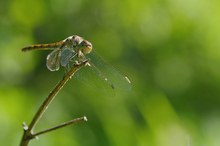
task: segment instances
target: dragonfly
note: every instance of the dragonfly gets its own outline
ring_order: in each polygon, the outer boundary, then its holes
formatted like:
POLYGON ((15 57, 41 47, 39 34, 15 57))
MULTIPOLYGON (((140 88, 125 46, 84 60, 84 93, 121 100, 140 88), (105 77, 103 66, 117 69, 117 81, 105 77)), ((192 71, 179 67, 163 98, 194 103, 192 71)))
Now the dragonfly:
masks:
POLYGON ((71 63, 78 63, 82 62, 86 60, 89 60, 88 66, 93 67, 93 68, 98 75, 100 77, 111 86, 112 89, 123 86, 127 88, 124 89, 129 89, 130 87, 130 83, 131 83, 127 76, 124 76, 117 71, 117 70, 110 66, 105 63, 104 62, 101 58, 96 55, 95 56, 96 60, 101 67, 102 69, 96 68, 98 67, 91 62, 89 57, 88 59, 86 56, 93 53, 91 53, 93 49, 92 43, 77 35, 72 35, 61 41, 55 42, 56 43, 42 44, 38 44, 27 46, 23 48, 22 49, 23 52, 35 50, 52 50, 52 52, 48 54, 46 60, 46 64, 47 68, 51 71, 57 71, 61 68, 59 67, 61 66, 68 69, 69 68, 71 63), (112 82, 116 82, 116 84, 114 83, 112 82), (105 71, 100 71, 103 70, 105 71))
POLYGON ((64 67, 67 67, 69 64, 73 59, 73 58, 77 58, 78 59, 74 61, 78 62, 85 61, 86 58, 85 55, 90 53, 92 50, 92 44, 88 41, 79 36, 75 35, 73 35, 61 41, 53 43, 45 44, 38 44, 32 45, 22 48, 23 53, 24 52, 34 50, 54 50, 47 56, 46 60, 46 64, 47 68, 51 71, 58 71, 60 67, 60 65, 64 67))

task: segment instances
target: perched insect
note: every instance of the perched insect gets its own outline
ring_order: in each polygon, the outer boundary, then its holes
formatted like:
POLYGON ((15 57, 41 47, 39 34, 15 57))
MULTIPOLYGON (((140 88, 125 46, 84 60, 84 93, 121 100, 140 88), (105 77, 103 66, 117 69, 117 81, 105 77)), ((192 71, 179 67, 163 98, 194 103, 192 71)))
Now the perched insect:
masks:
POLYGON ((75 59, 76 62, 80 62, 85 60, 86 59, 85 55, 88 54, 92 51, 92 44, 86 40, 79 36, 75 35, 73 35, 61 41, 55 43, 45 44, 38 44, 29 46, 22 48, 22 51, 39 50, 53 50, 47 57, 46 61, 46 65, 49 70, 51 71, 55 71, 59 70, 60 66, 67 67, 71 61, 75 59))
POLYGON ((88 41, 79 36, 75 35, 73 35, 61 41, 53 43, 45 44, 40 44, 32 45, 22 48, 22 51, 39 50, 52 50, 52 52, 47 56, 46 60, 46 64, 47 68, 51 71, 58 71, 60 67, 60 65, 68 69, 71 62, 78 63, 82 62, 88 59, 86 57, 87 54, 91 54, 92 59, 95 59, 90 61, 89 61, 88 65, 92 67, 93 69, 98 75, 100 77, 106 82, 109 84, 112 89, 118 88, 123 87, 121 88, 129 89, 130 87, 130 81, 127 77, 122 75, 115 69, 111 66, 107 65, 102 59, 93 53, 91 53, 92 49, 93 49, 92 44, 88 41), (97 62, 96 66, 92 63, 97 62))

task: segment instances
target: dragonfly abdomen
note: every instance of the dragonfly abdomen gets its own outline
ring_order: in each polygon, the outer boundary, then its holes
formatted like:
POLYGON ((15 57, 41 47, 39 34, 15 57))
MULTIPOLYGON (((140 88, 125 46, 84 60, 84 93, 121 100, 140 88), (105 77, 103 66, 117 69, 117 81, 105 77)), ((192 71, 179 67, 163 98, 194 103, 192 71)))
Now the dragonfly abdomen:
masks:
POLYGON ((46 44, 40 44, 32 45, 22 48, 22 52, 23 51, 26 52, 24 51, 37 50, 54 50, 52 49, 60 47, 63 42, 61 42, 63 41, 54 43, 46 44))

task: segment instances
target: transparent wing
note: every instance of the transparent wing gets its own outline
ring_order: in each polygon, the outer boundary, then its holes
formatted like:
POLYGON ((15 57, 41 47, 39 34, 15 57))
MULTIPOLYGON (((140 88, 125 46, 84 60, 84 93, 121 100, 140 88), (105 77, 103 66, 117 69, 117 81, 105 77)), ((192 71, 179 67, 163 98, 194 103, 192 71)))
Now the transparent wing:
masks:
POLYGON ((51 71, 55 71, 59 70, 60 64, 60 62, 61 50, 58 48, 54 50, 47 56, 46 63, 47 68, 51 71))
POLYGON ((66 47, 62 49, 61 53, 60 62, 61 66, 62 66, 66 67, 68 63, 69 63, 72 58, 76 56, 76 53, 72 50, 74 49, 70 49, 66 47))
POLYGON ((94 52, 92 52, 89 56, 90 59, 91 57, 91 62, 93 67, 101 78, 102 78, 114 89, 126 90, 130 90, 131 88, 131 83, 128 77, 119 72, 118 70, 109 64, 104 61, 101 57, 94 52))
POLYGON ((91 61, 90 62, 91 66, 90 67, 88 66, 80 70, 77 78, 79 78, 88 84, 96 84, 98 88, 99 87, 102 88, 102 86, 107 86, 112 89, 115 90, 120 90, 129 91, 131 88, 131 83, 129 79, 113 67, 105 62, 102 58, 95 53, 93 52, 91 52, 88 56, 87 54, 87 58, 90 58, 91 61), (94 78, 94 73, 97 76, 95 77, 94 78), (89 82, 90 81, 92 82, 89 82))

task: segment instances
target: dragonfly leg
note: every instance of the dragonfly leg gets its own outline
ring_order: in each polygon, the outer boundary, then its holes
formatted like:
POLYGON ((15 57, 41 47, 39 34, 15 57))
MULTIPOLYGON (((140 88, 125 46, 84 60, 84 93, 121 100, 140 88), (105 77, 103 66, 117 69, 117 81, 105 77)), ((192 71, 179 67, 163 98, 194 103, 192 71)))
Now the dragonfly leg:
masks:
POLYGON ((77 60, 75 60, 74 63, 76 65, 80 65, 80 62, 77 60))

